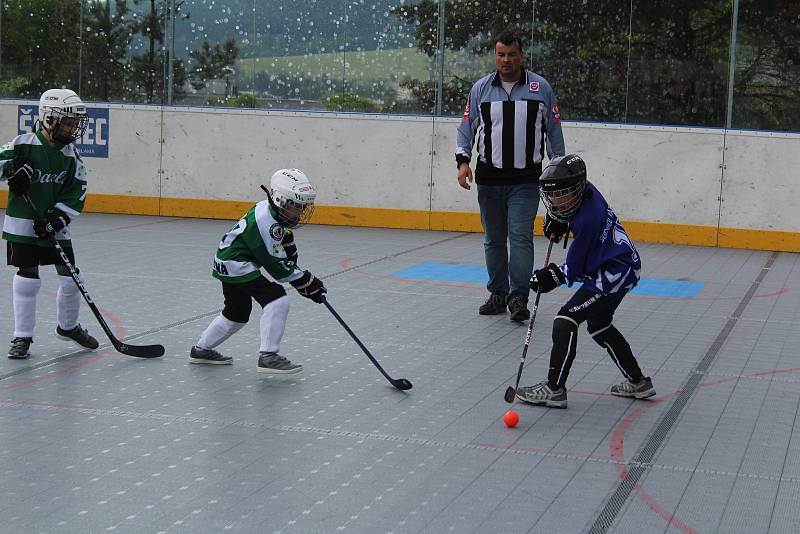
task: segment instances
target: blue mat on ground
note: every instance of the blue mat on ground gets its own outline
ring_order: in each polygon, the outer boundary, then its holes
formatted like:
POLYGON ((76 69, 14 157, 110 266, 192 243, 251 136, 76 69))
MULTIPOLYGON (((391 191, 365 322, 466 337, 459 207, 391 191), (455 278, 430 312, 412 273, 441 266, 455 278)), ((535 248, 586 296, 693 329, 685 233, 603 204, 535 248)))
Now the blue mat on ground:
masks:
MULTIPOLYGON (((489 279, 484 265, 456 264, 426 262, 414 265, 391 274, 399 278, 435 281, 470 283, 485 285, 489 279)), ((642 296, 680 298, 691 298, 700 292, 704 286, 704 282, 666 279, 643 278, 637 286, 631 293, 642 296)))

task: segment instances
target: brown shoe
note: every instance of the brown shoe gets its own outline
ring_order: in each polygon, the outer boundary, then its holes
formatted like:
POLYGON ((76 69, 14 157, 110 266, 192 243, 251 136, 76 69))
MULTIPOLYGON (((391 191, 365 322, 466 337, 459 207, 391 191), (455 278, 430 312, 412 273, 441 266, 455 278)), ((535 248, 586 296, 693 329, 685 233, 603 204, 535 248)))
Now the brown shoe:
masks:
POLYGON ((497 294, 491 294, 485 303, 479 307, 479 315, 495 315, 503 313, 506 311, 505 296, 497 294))

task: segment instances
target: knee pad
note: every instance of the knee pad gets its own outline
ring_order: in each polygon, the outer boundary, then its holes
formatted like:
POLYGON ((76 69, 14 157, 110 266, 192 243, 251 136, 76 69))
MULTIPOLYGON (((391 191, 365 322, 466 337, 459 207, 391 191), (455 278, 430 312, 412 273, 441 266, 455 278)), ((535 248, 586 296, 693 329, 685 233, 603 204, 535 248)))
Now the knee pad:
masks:
POLYGON ((620 334, 610 323, 606 325, 587 324, 587 331, 595 342, 602 347, 606 349, 606 344, 617 337, 615 334, 620 334))
POLYGON ((578 329, 578 325, 576 321, 570 317, 563 315, 557 315, 553 322, 552 339, 554 343, 564 343, 568 341, 571 335, 574 339, 578 329))

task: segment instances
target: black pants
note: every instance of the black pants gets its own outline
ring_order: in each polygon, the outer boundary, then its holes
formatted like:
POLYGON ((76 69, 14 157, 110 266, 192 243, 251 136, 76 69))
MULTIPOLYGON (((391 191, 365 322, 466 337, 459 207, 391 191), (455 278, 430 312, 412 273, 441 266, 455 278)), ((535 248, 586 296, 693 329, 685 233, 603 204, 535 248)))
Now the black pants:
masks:
POLYGON ((595 294, 581 286, 572 297, 560 310, 554 321, 552 334, 553 344, 551 352, 548 381, 551 388, 560 388, 565 387, 568 375, 576 354, 576 344, 579 325, 585 321, 589 333, 600 346, 605 348, 626 379, 636 382, 642 379, 643 375, 626 339, 612 324, 614 313, 626 294, 625 292, 608 295, 595 294))
POLYGON ((256 300, 262 308, 271 302, 286 295, 285 290, 282 285, 268 280, 264 276, 260 276, 254 280, 242 283, 230 283, 222 282, 224 301, 223 316, 231 321, 242 323, 248 322, 252 307, 252 299, 256 300))

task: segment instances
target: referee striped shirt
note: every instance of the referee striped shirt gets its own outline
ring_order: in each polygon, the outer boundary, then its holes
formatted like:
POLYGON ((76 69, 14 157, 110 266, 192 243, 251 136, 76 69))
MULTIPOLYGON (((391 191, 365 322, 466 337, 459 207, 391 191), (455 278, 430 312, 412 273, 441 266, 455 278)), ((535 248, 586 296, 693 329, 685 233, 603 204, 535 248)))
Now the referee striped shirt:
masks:
POLYGON ((537 181, 541 172, 545 150, 549 158, 564 155, 565 149, 557 104, 549 83, 543 78, 530 71, 525 71, 509 93, 503 86, 498 73, 491 73, 475 83, 470 93, 464 113, 463 119, 458 128, 457 162, 470 162, 473 145, 477 144, 478 161, 476 167, 476 183, 481 184, 492 184, 505 185, 537 181))

